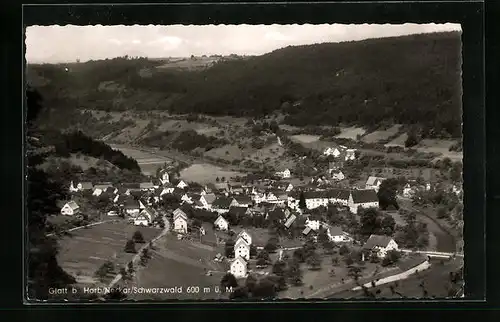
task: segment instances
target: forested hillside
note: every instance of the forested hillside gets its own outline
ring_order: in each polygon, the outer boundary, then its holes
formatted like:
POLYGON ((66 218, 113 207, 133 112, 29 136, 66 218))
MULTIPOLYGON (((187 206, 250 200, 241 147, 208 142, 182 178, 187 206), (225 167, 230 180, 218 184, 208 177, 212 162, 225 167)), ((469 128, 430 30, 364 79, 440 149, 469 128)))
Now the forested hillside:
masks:
POLYGON ((64 113, 73 108, 90 109, 102 109, 110 111, 134 109, 139 110, 165 109, 175 113, 192 113, 257 117, 277 111, 286 116, 284 122, 293 125, 323 124, 327 125, 352 124, 371 126, 383 121, 392 123, 415 124, 423 130, 423 136, 431 132, 435 136, 461 137, 461 41, 459 32, 451 32, 368 40, 356 42, 334 43, 287 47, 264 55, 242 60, 219 62, 210 68, 199 71, 161 70, 155 67, 162 63, 145 59, 118 58, 109 60, 66 65, 33 65, 28 68, 28 80, 42 92, 52 107, 64 113), (145 77, 144 69, 150 71, 145 77))

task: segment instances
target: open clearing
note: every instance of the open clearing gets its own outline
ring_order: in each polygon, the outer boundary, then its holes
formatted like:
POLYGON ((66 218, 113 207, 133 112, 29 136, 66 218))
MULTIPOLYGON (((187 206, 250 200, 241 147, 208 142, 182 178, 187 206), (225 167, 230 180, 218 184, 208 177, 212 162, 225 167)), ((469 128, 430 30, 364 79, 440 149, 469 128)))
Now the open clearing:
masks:
POLYGON ((215 182, 217 177, 219 178, 224 177, 228 179, 231 177, 240 176, 244 176, 244 174, 240 172, 231 171, 225 170, 219 167, 210 164, 204 163, 197 163, 199 164, 194 164, 184 169, 180 172, 181 178, 189 182, 197 182, 201 184, 207 184, 205 183, 215 182))
POLYGON ((320 137, 319 135, 311 135, 305 134, 301 134, 299 135, 294 135, 290 137, 293 141, 300 143, 309 143, 318 141, 320 137))
POLYGON ((209 250, 206 246, 193 243, 184 240, 182 241, 177 240, 174 235, 167 235, 157 242, 156 248, 152 253, 152 257, 148 262, 146 267, 139 270, 136 275, 135 286, 146 288, 160 288, 182 287, 183 293, 163 294, 137 294, 129 297, 137 300, 152 299, 218 299, 220 294, 215 292, 215 286, 219 286, 221 278, 227 271, 229 267, 222 263, 213 262, 213 259, 217 252, 214 250, 209 250), (200 292, 190 293, 187 292, 187 288, 191 286, 198 287, 200 292), (212 271, 212 276, 207 276, 206 271, 212 271), (210 292, 205 292, 205 288, 210 289, 210 292))
POLYGON ((461 161, 463 158, 463 153, 461 152, 449 151, 449 148, 458 141, 453 140, 425 139, 420 142, 416 148, 418 152, 435 153, 439 153, 442 155, 435 159, 442 159, 447 157, 454 161, 461 161))
POLYGON ((157 167, 161 166, 165 163, 169 163, 173 160, 160 155, 154 154, 131 147, 126 146, 122 145, 110 144, 111 148, 121 151, 123 154, 136 160, 141 168, 142 172, 154 174, 157 167))
POLYGON ((84 171, 92 167, 97 168, 101 168, 112 169, 117 168, 112 164, 106 160, 94 158, 89 156, 78 154, 71 154, 70 158, 60 158, 51 156, 47 158, 45 162, 38 167, 45 170, 52 164, 57 164, 62 161, 68 162, 73 165, 81 167, 84 171))
POLYGON ((403 133, 388 143, 383 146, 388 147, 405 147, 405 141, 406 141, 408 137, 407 133, 403 133))
MULTIPOLYGON (((137 230, 141 231, 146 242, 157 236, 160 232, 158 228, 132 226, 124 221, 115 223, 105 223, 73 231, 70 236, 63 237, 59 241, 59 247, 58 262, 64 270, 75 277, 79 281, 85 280, 91 281, 96 270, 105 262, 109 260, 113 262, 117 267, 125 265, 131 260, 134 254, 125 253, 124 248, 126 241, 132 237, 133 233, 137 230)), ((138 244, 136 248, 141 247, 138 244)))
POLYGON ((362 141, 366 143, 376 143, 380 141, 385 140, 392 136, 397 134, 398 133, 401 126, 402 125, 395 125, 385 130, 378 130, 370 133, 363 136, 362 141))
POLYGON ((234 145, 224 145, 224 146, 217 148, 212 149, 206 152, 205 151, 205 156, 211 157, 214 158, 218 158, 230 161, 237 160, 242 160, 244 157, 245 152, 234 145))
POLYGON ((356 140, 358 135, 363 135, 366 131, 365 129, 357 127, 340 127, 341 133, 336 136, 336 138, 342 138, 356 140))

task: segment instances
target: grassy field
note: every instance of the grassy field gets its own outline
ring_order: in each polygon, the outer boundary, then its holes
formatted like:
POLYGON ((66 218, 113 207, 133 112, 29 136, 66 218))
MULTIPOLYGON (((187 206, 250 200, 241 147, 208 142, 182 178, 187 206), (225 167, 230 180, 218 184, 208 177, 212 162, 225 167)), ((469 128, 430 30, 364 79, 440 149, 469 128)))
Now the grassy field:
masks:
POLYGON ((361 140, 364 142, 369 143, 376 143, 380 141, 385 140, 392 136, 397 134, 400 128, 400 125, 395 125, 385 130, 378 130, 370 133, 363 136, 361 140))
POLYGON ((161 288, 182 287, 182 293, 168 294, 135 294, 128 297, 137 300, 153 299, 154 300, 177 299, 217 299, 221 295, 215 292, 215 286, 220 285, 220 280, 229 267, 224 264, 214 262, 213 259, 217 252, 209 247, 195 243, 189 242, 184 240, 180 241, 176 239, 174 235, 168 235, 157 242, 156 248, 153 252, 152 257, 144 268, 138 270, 133 285, 137 287, 150 288, 161 288), (199 287, 199 293, 188 293, 187 289, 191 286, 199 287), (207 271, 212 271, 212 276, 206 276, 207 271), (204 292, 204 288, 209 288, 211 292, 204 292))
POLYGON ((341 133, 336 136, 336 138, 343 138, 356 140, 357 139, 357 135, 363 135, 366 131, 365 129, 356 127, 346 127, 344 128, 340 127, 341 133))
POLYGON ((44 163, 39 166, 41 169, 45 170, 52 164, 57 164, 62 161, 66 161, 73 165, 81 167, 84 171, 92 167, 100 169, 112 169, 117 168, 108 161, 99 159, 84 155, 76 154, 71 154, 70 158, 62 158, 50 156, 44 163))
POLYGON ((408 137, 407 133, 403 133, 385 145, 387 147, 405 147, 405 141, 406 141, 408 137))
MULTIPOLYGON (((77 281, 83 284, 91 283, 92 284, 96 282, 93 277, 96 270, 105 262, 109 260, 118 265, 124 266, 133 256, 133 254, 125 253, 124 248, 126 241, 132 237, 133 233, 137 230, 141 231, 146 241, 151 240, 160 233, 159 229, 147 227, 136 227, 123 221, 118 223, 105 223, 87 228, 80 229, 72 232, 70 236, 63 237, 59 241, 60 250, 58 256, 58 262, 64 270, 75 277, 77 281)), ((137 244, 136 248, 141 247, 137 244)))
POLYGON ((217 177, 221 178, 224 177, 228 179, 235 176, 242 176, 245 174, 239 172, 224 170, 225 169, 206 163, 201 164, 194 164, 184 169, 180 172, 181 178, 187 181, 192 181, 197 182, 202 184, 205 183, 215 182, 217 177))
POLYGON ((246 154, 245 151, 234 145, 229 144, 221 147, 212 149, 204 153, 206 154, 203 155, 210 157, 222 159, 230 161, 237 160, 242 160, 246 154))
POLYGON ((424 139, 418 144, 416 148, 418 152, 435 153, 440 153, 442 156, 435 158, 438 159, 449 158, 453 161, 462 161, 463 157, 463 153, 461 152, 449 151, 449 148, 457 142, 453 140, 442 140, 424 139))
POLYGON ((318 141, 320 137, 319 135, 311 135, 305 134, 301 134, 299 135, 294 135, 290 137, 293 141, 300 143, 310 143, 318 141))

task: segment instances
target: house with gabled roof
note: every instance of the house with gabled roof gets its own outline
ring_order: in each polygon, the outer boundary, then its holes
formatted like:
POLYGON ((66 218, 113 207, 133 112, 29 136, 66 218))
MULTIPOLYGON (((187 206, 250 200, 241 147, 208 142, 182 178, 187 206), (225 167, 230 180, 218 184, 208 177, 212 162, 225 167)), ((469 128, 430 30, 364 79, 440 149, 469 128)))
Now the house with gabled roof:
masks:
POLYGON ((356 149, 346 149, 345 152, 345 161, 349 161, 357 159, 356 158, 356 149))
POLYGON ((363 246, 363 250, 372 252, 376 254, 380 258, 384 258, 387 254, 388 251, 393 250, 398 250, 398 245, 393 238, 388 236, 382 235, 376 235, 372 234, 363 246))
POLYGON ((247 275, 247 262, 244 258, 238 257, 236 257, 231 263, 230 268, 230 272, 234 277, 238 279, 241 278, 245 278, 247 275))
POLYGON ((156 218, 157 214, 152 208, 145 208, 134 219, 134 225, 139 226, 149 226, 153 221, 156 218))
POLYGON ((92 182, 80 182, 76 184, 76 187, 73 182, 74 181, 71 181, 69 190, 72 192, 82 191, 86 191, 93 190, 93 186, 92 182))
POLYGON ((161 190, 161 191, 159 195, 162 196, 165 194, 173 194, 175 189, 175 187, 169 182, 167 182, 163 184, 164 185, 160 188, 161 190))
POLYGON ((250 245, 245 238, 241 237, 236 240, 236 242, 234 246, 234 250, 235 258, 241 257, 247 261, 250 259, 250 245))
POLYGON ((148 181, 150 182, 141 182, 139 185, 139 189, 143 191, 153 191, 155 187, 152 181, 148 181))
POLYGON ((371 176, 369 176, 367 180, 365 185, 365 189, 372 189, 376 191, 377 192, 381 184, 385 179, 386 178, 371 176))
POLYGON ((93 186, 93 191, 92 195, 95 196, 99 196, 105 191, 109 188, 113 188, 111 183, 100 183, 93 186))
POLYGON ((230 207, 234 205, 237 205, 236 201, 232 198, 227 197, 223 196, 220 196, 216 198, 212 204, 212 210, 220 214, 228 212, 230 207))
POLYGON ((173 218, 174 226, 173 230, 177 232, 186 233, 187 233, 188 217, 186 213, 178 207, 173 213, 173 218))
POLYGON ((252 214, 251 210, 248 207, 232 206, 229 209, 228 213, 229 215, 233 215, 239 218, 246 216, 251 216, 252 214))
POLYGON ((302 232, 302 233, 304 236, 308 236, 311 232, 312 231, 311 227, 306 227, 302 232))
POLYGON ((330 240, 336 243, 349 242, 353 240, 350 236, 350 235, 343 231, 341 227, 337 226, 328 226, 327 229, 327 234, 330 240))
POLYGON ((290 178, 291 176, 291 171, 289 169, 285 169, 281 171, 278 171, 275 173, 277 177, 278 176, 282 178, 290 178))
POLYGON ((212 193, 208 193, 206 194, 201 196, 200 201, 204 204, 207 209, 209 209, 211 208, 213 203, 216 199, 217 197, 212 193))
POLYGON ((353 190, 351 191, 348 203, 349 208, 352 213, 357 213, 359 208, 379 208, 379 202, 377 194, 375 190, 371 189, 364 189, 362 190, 353 190))
POLYGON ((252 204, 253 203, 251 198, 249 196, 242 194, 241 195, 237 195, 232 198, 237 202, 237 206, 244 207, 250 207, 252 204))
POLYGON ((341 153, 338 148, 334 147, 328 147, 323 151, 323 155, 328 156, 332 156, 336 158, 340 156, 341 153))
POLYGON ((287 219, 284 225, 288 230, 295 221, 297 217, 293 214, 291 214, 287 219))
POLYGON ((163 169, 159 171, 159 178, 158 178, 162 184, 164 184, 170 182, 170 176, 167 169, 163 169))
POLYGON ((229 224, 227 220, 221 215, 219 215, 215 221, 214 224, 217 228, 218 229, 222 231, 227 231, 229 228, 229 224))
POLYGON ((123 206, 123 208, 126 214, 133 217, 137 216, 140 212, 141 208, 141 205, 138 200, 135 199, 131 197, 128 197, 125 202, 123 206))
POLYGON ((71 216, 76 215, 80 213, 80 208, 78 204, 74 201, 72 200, 68 202, 61 208, 61 214, 64 215, 71 216))
POLYGON ((240 184, 236 185, 229 185, 230 187, 231 193, 236 194, 234 195, 239 195, 244 193, 244 189, 243 189, 242 185, 238 185, 240 184))
POLYGON ((244 230, 241 230, 237 235, 237 240, 241 238, 243 238, 250 246, 252 243, 252 238, 250 234, 244 230))

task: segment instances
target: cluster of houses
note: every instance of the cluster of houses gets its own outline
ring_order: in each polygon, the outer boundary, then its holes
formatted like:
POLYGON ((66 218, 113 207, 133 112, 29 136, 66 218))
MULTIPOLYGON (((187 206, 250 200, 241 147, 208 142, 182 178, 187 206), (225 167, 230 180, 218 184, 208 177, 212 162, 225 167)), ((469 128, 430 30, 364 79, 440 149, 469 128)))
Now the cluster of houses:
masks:
POLYGON ((323 151, 323 155, 328 156, 332 156, 339 159, 346 161, 355 160, 356 158, 356 149, 351 149, 341 145, 340 145, 336 147, 328 147, 323 151))

